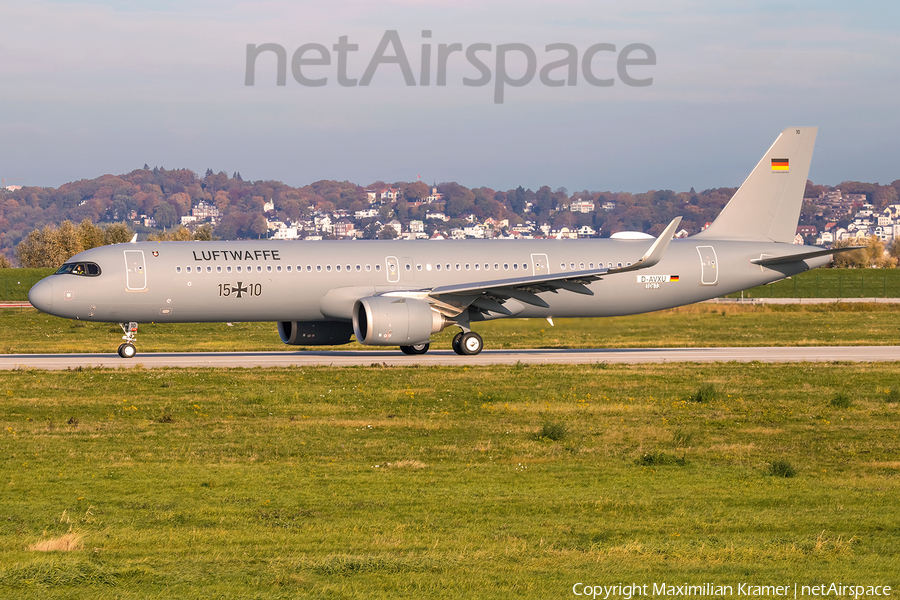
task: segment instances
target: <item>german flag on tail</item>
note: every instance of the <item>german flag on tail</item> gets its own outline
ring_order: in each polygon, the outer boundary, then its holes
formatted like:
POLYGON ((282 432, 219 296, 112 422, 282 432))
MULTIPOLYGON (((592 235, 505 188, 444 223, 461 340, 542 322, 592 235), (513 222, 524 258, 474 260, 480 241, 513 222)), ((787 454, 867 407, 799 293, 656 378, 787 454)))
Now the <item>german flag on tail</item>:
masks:
POLYGON ((785 172, 789 171, 789 159, 785 158, 771 158, 771 170, 774 172, 785 172))

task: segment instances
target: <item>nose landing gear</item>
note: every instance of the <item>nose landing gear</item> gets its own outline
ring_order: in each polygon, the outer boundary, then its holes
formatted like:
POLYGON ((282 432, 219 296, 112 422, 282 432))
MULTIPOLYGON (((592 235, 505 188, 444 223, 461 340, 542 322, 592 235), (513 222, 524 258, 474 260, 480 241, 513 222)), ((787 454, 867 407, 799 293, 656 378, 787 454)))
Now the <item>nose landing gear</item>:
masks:
POLYGON ((134 322, 130 322, 126 323, 119 323, 125 333, 122 339, 126 341, 120 345, 117 352, 120 357, 129 359, 134 357, 136 354, 136 348, 134 344, 138 327, 138 323, 134 322))

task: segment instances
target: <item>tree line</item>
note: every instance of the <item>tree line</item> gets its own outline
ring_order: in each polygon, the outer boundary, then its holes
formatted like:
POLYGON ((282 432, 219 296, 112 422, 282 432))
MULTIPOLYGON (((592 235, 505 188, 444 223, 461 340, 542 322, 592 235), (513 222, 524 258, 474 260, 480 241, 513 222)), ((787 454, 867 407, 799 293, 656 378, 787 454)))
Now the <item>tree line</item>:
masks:
MULTIPOLYGON (((106 229, 117 223, 141 234, 169 235, 200 201, 216 207, 221 214, 214 230, 202 234, 227 239, 252 239, 267 235, 267 217, 294 223, 311 218, 314 213, 354 212, 370 208, 368 192, 395 188, 400 197, 377 205, 378 215, 357 224, 376 238, 381 230, 373 224, 396 219, 406 228, 412 219, 425 221, 427 230, 463 227, 470 215, 480 222, 489 217, 509 221, 511 227, 527 221, 557 229, 587 225, 607 236, 616 231, 641 231, 656 235, 674 216, 683 216, 682 227, 693 234, 716 217, 737 188, 718 188, 699 191, 652 190, 642 193, 580 190, 570 193, 566 188, 542 186, 535 190, 519 187, 505 191, 482 187, 471 189, 451 181, 435 185, 443 197, 439 203, 422 204, 432 189, 422 181, 389 183, 378 180, 364 187, 347 181, 322 180, 296 188, 277 181, 246 181, 238 171, 230 175, 208 169, 202 177, 187 169, 169 169, 145 166, 129 173, 67 183, 57 188, 24 187, 12 192, 0 190, 0 253, 8 264, 15 248, 35 230, 50 226, 61 228, 64 221, 79 223, 86 221, 106 229), (596 208, 592 213, 571 212, 568 207, 575 200, 592 201, 596 208), (133 222, 136 215, 154 216, 159 227, 154 230, 133 222), (449 222, 428 222, 426 212, 444 212, 449 222), (274 210, 264 212, 266 202, 274 202, 274 210), (615 208, 602 210, 605 203, 615 208)), ((808 183, 806 196, 816 196, 821 191, 839 189, 845 193, 862 193, 877 209, 900 201, 900 179, 888 185, 848 182, 831 187, 808 183)), ((804 224, 815 215, 802 215, 804 224)))
MULTIPOLYGON (((15 250, 16 257, 21 266, 27 268, 57 268, 77 253, 101 246, 129 242, 136 233, 124 223, 113 223, 103 226, 99 226, 86 219, 77 225, 68 220, 63 221, 59 227, 48 225, 30 232, 23 241, 18 244, 15 250)), ((171 232, 152 234, 147 238, 151 241, 188 241, 195 240, 204 241, 214 239, 211 226, 204 226, 193 232, 181 227, 171 232)), ((0 255, 5 260, 0 260, 0 268, 13 266, 5 256, 0 255)))

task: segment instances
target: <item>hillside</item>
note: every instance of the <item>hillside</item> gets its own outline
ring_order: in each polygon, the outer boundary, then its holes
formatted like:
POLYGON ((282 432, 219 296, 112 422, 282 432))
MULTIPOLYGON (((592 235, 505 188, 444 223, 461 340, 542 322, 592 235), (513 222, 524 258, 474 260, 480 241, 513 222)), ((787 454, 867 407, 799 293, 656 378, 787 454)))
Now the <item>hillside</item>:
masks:
MULTIPOLYGON (((321 181, 295 188, 276 181, 244 181, 240 174, 208 171, 202 177, 188 170, 146 166, 123 175, 104 175, 95 179, 74 181, 55 188, 24 187, 14 190, 0 190, 0 252, 11 258, 13 248, 32 230, 67 220, 77 223, 87 219, 97 224, 124 222, 137 232, 145 234, 186 224, 189 228, 207 221, 215 227, 215 235, 224 239, 271 237, 277 228, 294 232, 290 237, 347 237, 385 237, 416 230, 421 238, 438 232, 445 235, 487 222, 495 233, 515 231, 539 236, 566 228, 603 236, 622 230, 634 230, 657 234, 674 216, 683 216, 682 226, 689 233, 697 232, 717 215, 736 189, 727 188, 682 192, 656 190, 640 193, 583 190, 570 193, 564 188, 496 190, 486 187, 470 189, 450 181, 431 187, 422 182, 374 182, 365 188, 349 182, 321 181)), ((833 188, 808 183, 806 195, 814 197, 837 190, 862 197, 879 209, 897 202, 900 179, 889 185, 847 182, 833 188)), ((822 225, 831 215, 805 210, 803 223, 822 225)))

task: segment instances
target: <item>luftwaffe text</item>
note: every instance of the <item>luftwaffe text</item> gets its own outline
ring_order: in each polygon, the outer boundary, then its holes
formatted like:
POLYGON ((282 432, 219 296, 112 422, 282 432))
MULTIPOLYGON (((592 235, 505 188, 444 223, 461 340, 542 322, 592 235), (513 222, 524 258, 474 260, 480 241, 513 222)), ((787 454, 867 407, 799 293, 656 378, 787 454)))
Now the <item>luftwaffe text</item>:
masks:
POLYGON ((230 260, 234 261, 243 260, 273 260, 280 261, 279 250, 221 250, 199 251, 199 257, 196 250, 192 252, 195 260, 200 261, 209 261, 230 260))

